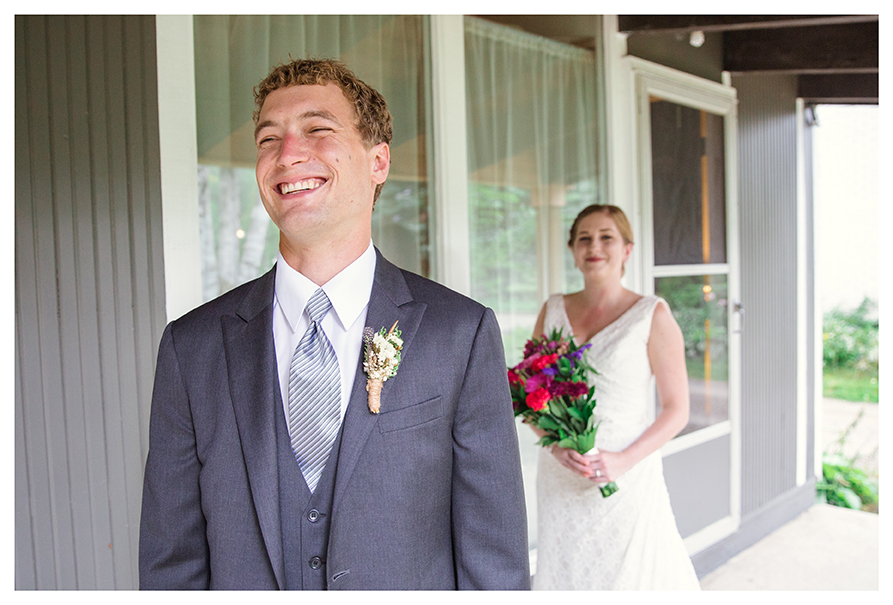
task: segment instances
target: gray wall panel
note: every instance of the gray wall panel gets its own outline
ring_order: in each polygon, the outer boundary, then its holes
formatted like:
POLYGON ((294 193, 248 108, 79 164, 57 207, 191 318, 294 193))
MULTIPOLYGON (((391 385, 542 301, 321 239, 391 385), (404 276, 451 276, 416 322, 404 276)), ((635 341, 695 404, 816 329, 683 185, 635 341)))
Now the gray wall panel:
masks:
POLYGON ((16 589, 136 588, 137 584, 137 548, 142 475, 156 346, 165 322, 162 254, 155 37, 155 17, 124 16, 17 16, 15 20, 16 107, 15 294, 16 350, 15 373, 16 589))
POLYGON ((797 255, 796 77, 782 75, 750 75, 732 78, 739 100, 739 196, 742 298, 747 310, 742 340, 743 373, 741 419, 742 459, 742 517, 751 514, 795 486, 796 442, 797 296, 796 263, 797 255))
POLYGON ((677 525, 681 535, 686 537, 730 515, 730 466, 730 437, 726 435, 673 454, 663 459, 664 473, 677 525), (710 494, 716 494, 716 498, 704 498, 705 485, 710 485, 710 494))

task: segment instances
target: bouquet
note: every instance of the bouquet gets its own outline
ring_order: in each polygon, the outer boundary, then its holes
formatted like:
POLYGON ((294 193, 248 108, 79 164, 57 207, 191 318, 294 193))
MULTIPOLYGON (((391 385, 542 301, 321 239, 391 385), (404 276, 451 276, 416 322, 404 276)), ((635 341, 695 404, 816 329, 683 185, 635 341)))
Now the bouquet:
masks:
MULTIPOLYGON (((539 440, 538 445, 545 447, 555 444, 585 454, 593 450, 598 427, 593 414, 596 402, 593 396, 595 389, 589 387, 586 380, 589 373, 598 374, 583 358, 583 352, 592 345, 576 346, 571 338, 565 338, 560 330, 553 329, 550 335, 528 340, 525 347, 523 361, 507 371, 515 416, 522 416, 524 422, 544 430, 546 434, 539 440)), ((602 495, 607 498, 618 489, 613 481, 600 488, 602 495)))

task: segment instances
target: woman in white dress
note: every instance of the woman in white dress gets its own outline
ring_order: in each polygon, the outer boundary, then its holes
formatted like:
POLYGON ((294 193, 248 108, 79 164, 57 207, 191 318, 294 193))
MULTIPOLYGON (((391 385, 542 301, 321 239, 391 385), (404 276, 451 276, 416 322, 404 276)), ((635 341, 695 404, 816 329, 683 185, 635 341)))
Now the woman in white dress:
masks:
POLYGON ((665 301, 657 297, 637 294, 621 286, 621 278, 633 248, 632 230, 624 213, 617 206, 595 205, 585 208, 573 223, 569 244, 576 266, 584 276, 584 290, 572 294, 551 296, 544 305, 535 325, 535 337, 559 327, 579 345, 591 343, 585 354, 598 375, 592 377, 596 401, 595 415, 600 424, 596 439, 597 454, 585 455, 556 446, 540 451, 537 483, 538 505, 538 543, 534 589, 633 590, 699 589, 699 583, 676 525, 663 475, 660 447, 679 433, 689 421, 689 395, 682 334, 665 301), (599 487, 614 480, 620 490, 606 499, 601 495, 599 487), (656 418, 649 397, 655 383, 662 408, 656 418))

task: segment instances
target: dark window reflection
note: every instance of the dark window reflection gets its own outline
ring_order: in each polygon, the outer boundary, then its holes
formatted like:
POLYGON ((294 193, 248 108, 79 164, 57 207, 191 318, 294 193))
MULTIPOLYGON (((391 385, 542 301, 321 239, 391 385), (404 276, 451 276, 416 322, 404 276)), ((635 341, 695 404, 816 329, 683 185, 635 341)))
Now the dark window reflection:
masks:
POLYGON ((725 226, 724 133, 723 117, 659 99, 653 99, 651 105, 652 180, 655 265, 726 263, 725 226))

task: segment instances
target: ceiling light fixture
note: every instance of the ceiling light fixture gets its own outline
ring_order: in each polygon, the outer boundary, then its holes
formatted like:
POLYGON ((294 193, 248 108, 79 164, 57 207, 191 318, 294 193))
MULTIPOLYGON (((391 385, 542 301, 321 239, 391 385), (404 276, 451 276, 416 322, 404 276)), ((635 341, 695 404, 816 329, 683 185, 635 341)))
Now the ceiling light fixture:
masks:
POLYGON ((689 39, 690 44, 694 47, 698 48, 702 46, 705 40, 704 32, 700 30, 696 30, 691 32, 689 39))

